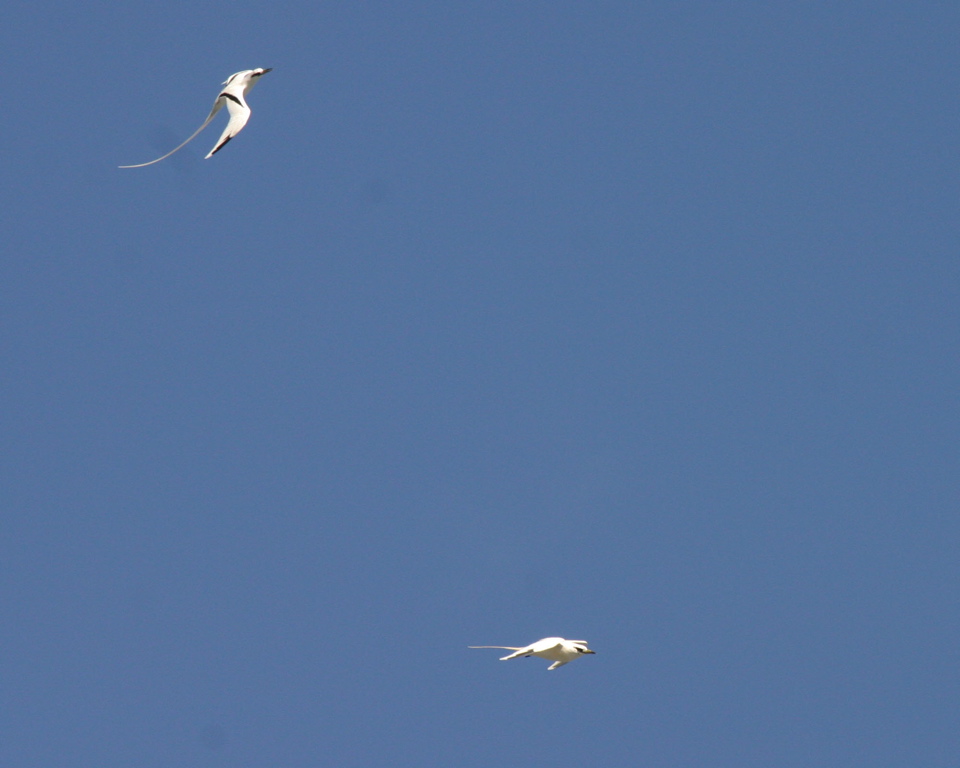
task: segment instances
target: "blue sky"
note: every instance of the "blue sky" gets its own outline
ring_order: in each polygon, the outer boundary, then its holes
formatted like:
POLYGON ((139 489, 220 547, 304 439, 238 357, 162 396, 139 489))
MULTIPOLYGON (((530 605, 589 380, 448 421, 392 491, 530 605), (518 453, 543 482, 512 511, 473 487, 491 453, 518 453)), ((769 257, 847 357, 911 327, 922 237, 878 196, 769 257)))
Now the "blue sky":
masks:
POLYGON ((2 502, 0 549, 0 764, 13 767, 479 766, 956 766, 960 758, 958 443, 960 364, 957 159, 960 7, 953 3, 463 2, 241 3, 14 3, 4 11, 4 150, 0 155, 2 502), (209 161, 223 117, 180 153, 149 169, 117 170, 167 152, 200 125, 227 75, 251 67, 274 67, 248 97, 254 114, 244 132, 209 161), (470 644, 522 645, 549 634, 588 639, 598 654, 548 674, 541 659, 497 662, 497 651, 467 651, 470 644))

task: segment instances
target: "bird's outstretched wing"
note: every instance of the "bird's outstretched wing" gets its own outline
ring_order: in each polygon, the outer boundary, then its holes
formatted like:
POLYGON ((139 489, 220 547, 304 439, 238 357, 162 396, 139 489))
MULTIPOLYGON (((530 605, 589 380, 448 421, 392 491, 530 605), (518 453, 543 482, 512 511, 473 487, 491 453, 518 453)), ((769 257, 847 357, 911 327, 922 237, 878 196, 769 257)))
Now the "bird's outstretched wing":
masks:
POLYGON ((226 103, 230 116, 229 121, 220 138, 214 147, 204 158, 208 159, 222 148, 228 142, 240 132, 250 118, 251 110, 242 97, 234 94, 225 89, 218 98, 226 103))
MULTIPOLYGON (((222 107, 225 101, 224 95, 222 93, 216 100, 210 113, 204 122, 190 137, 177 147, 166 154, 156 159, 146 163, 134 165, 122 166, 118 168, 136 168, 148 166, 159 162, 175 153, 195 138, 212 120, 222 107)), ((234 121, 232 117, 227 129, 234 121)), ((249 108, 246 113, 249 115, 249 108)), ((246 122, 246 118, 244 118, 244 123, 246 122)), ((223 141, 223 136, 220 140, 223 141)))

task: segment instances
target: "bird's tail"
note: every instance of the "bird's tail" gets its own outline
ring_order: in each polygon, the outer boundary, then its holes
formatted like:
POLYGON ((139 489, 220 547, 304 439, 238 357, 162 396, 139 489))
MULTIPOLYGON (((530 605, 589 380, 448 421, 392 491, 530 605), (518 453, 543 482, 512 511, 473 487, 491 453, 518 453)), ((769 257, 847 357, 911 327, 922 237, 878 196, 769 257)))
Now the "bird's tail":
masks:
POLYGON ((495 646, 468 646, 468 648, 475 649, 502 649, 516 651, 522 650, 521 647, 495 646))
POLYGON ((157 163, 175 153, 185 146, 197 136, 202 131, 206 128, 223 105, 223 103, 218 96, 210 113, 204 123, 186 140, 174 149, 162 156, 149 162, 135 165, 120 166, 118 167, 124 169, 131 168, 138 168, 148 166, 157 163))
POLYGON ((501 649, 514 651, 515 653, 500 658, 500 660, 509 660, 524 654, 520 653, 527 649, 520 647, 498 646, 470 646, 467 648, 482 648, 501 649))

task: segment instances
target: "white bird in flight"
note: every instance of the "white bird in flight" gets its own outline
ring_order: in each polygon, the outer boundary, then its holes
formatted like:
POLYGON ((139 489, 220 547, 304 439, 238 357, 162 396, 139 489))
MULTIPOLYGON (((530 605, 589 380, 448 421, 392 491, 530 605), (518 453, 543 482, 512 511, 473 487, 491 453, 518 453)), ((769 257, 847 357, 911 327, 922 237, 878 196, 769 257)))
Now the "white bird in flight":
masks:
POLYGON ((223 83, 224 87, 219 94, 210 113, 202 125, 185 141, 174 149, 161 157, 146 163, 136 165, 118 166, 122 168, 135 168, 144 167, 158 162, 175 153, 196 137, 211 121, 225 104, 228 108, 230 119, 224 131, 213 148, 203 159, 208 159, 239 133, 248 121, 251 111, 244 97, 258 81, 261 76, 271 71, 273 68, 258 68, 251 70, 246 70, 233 74, 223 83))
POLYGON ((548 637, 535 642, 525 647, 491 646, 469 646, 469 648, 492 648, 510 650, 515 652, 499 659, 505 661, 520 657, 536 656, 550 660, 554 662, 547 670, 554 670, 585 654, 595 654, 595 651, 589 649, 587 641, 581 640, 568 640, 558 637, 548 637))

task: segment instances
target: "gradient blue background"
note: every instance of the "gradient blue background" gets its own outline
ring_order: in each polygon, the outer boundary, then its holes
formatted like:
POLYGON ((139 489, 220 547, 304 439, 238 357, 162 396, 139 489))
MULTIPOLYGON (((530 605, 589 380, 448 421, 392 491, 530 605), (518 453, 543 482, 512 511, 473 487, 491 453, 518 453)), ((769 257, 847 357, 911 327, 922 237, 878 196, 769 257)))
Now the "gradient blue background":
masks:
POLYGON ((242 2, 230 3, 13 2, 3 12, 3 149, 0 153, 2 472, 0 527, 0 764, 14 768, 397 766, 753 766, 954 768, 960 764, 959 482, 960 284, 957 164, 960 8, 955 2, 242 2), (250 94, 253 117, 241 136, 208 162, 224 116, 179 154, 149 169, 117 170, 165 153, 201 124, 226 76, 249 67, 275 67, 250 94), (467 644, 522 645, 549 634, 588 639, 599 653, 553 673, 538 659, 502 663, 467 644))

